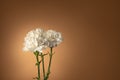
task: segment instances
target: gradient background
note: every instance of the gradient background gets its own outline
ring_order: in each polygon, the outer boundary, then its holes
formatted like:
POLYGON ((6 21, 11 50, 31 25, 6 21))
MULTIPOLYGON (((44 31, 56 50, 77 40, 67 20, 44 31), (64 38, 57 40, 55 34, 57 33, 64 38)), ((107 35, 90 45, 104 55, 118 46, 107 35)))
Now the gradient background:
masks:
MULTIPOLYGON (((120 80, 120 24, 120 11, 119 0, 88 0, 90 1, 82 0, 84 1, 78 0, 79 1, 73 0, 74 1, 67 0, 61 1, 63 0, 55 1, 51 0, 47 1, 41 0, 17 0, 13 1, 9 0, 8 1, 4 0, 4 1, 0 0, 0 15, 1 19, 0 34, 1 38, 0 39, 0 80, 30 80, 38 74, 36 74, 37 69, 34 64, 35 64, 35 58, 32 53, 28 52, 26 53, 22 51, 23 43, 24 38, 27 32, 31 30, 36 28, 36 25, 40 25, 43 29, 47 30, 48 29, 53 29, 57 31, 61 32, 64 38, 64 42, 54 49, 56 53, 53 58, 52 67, 52 72, 50 76, 50 80, 120 80)), ((48 60, 47 56, 46 58, 46 62, 48 60)))

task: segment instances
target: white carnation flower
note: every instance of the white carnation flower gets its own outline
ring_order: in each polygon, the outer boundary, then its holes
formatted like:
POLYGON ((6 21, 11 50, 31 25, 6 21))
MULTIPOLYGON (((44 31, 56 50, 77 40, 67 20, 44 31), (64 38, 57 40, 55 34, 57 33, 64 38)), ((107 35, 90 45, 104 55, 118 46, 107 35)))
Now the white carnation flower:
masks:
POLYGON ((44 35, 47 41, 47 46, 50 47, 54 47, 61 43, 63 39, 61 33, 59 32, 57 32, 53 30, 48 30, 47 33, 46 31, 44 35))
POLYGON ((63 39, 60 32, 57 32, 53 30, 49 30, 45 32, 43 32, 45 31, 39 28, 36 29, 31 31, 27 33, 27 34, 24 40, 24 46, 23 50, 26 51, 33 51, 31 52, 39 51, 40 52, 44 49, 48 47, 54 47, 61 43, 63 39))
POLYGON ((31 51, 33 52, 38 51, 40 52, 47 47, 44 45, 45 43, 45 39, 43 35, 44 31, 42 29, 38 28, 29 32, 28 33, 25 38, 24 41, 24 46, 23 50, 26 51, 31 51))

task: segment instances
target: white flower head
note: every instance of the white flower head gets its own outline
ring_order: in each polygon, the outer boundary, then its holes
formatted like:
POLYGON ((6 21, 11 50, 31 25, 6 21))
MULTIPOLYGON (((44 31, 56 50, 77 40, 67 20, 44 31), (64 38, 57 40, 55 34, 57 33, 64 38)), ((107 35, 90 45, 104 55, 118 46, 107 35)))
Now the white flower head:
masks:
POLYGON ((45 41, 45 39, 43 35, 44 34, 44 30, 43 30, 39 28, 36 29, 29 32, 28 33, 25 38, 24 41, 24 46, 23 50, 26 51, 31 51, 33 52, 38 51, 40 52, 47 47, 44 45, 45 41))
POLYGON ((53 30, 50 30, 46 31, 44 35, 46 40, 47 40, 47 46, 50 47, 54 47, 61 43, 63 40, 62 36, 60 32, 57 32, 53 30))
POLYGON ((42 52, 42 50, 47 48, 48 47, 53 48, 51 47, 55 47, 63 41, 63 40, 62 36, 60 32, 57 32, 53 30, 49 30, 45 32, 43 29, 38 28, 36 29, 31 31, 27 33, 27 34, 24 40, 24 46, 23 51, 29 51, 34 52, 39 51, 37 52, 42 52))

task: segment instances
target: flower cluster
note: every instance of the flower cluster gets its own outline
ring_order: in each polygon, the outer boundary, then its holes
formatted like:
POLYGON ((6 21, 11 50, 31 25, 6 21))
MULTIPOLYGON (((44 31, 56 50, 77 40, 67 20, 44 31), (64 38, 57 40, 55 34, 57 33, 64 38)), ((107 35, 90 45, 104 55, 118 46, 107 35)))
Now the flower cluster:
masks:
POLYGON ((29 32, 28 33, 25 38, 24 41, 24 46, 23 51, 30 51, 34 52, 39 51, 37 52, 42 52, 42 50, 47 48, 48 47, 52 48, 56 46, 61 43, 63 39, 61 33, 59 32, 57 32, 53 30, 44 31, 43 29, 38 28, 29 32))
POLYGON ((40 64, 42 64, 43 76, 43 80, 48 80, 49 76, 51 71, 50 72, 52 58, 53 54, 53 48, 60 44, 63 40, 62 36, 60 32, 57 32, 53 30, 49 30, 45 31, 42 29, 38 28, 36 29, 31 31, 27 33, 27 34, 24 40, 24 46, 23 51, 30 51, 34 53, 36 58, 36 62, 35 66, 36 65, 38 69, 38 73, 37 77, 33 78, 34 79, 41 80, 40 68, 40 64), (48 48, 46 47, 50 48, 50 52, 48 52, 49 56, 49 62, 48 66, 47 71, 45 71, 44 60, 44 56, 48 54, 44 54, 42 51, 42 50, 48 48))

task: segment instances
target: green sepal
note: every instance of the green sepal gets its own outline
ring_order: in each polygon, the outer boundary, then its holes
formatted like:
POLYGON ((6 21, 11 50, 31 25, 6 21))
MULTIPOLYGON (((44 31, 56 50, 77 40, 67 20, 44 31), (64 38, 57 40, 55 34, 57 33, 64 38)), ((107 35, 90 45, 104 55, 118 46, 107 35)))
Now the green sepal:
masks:
POLYGON ((33 53, 37 56, 39 53, 37 50, 36 52, 33 53))

